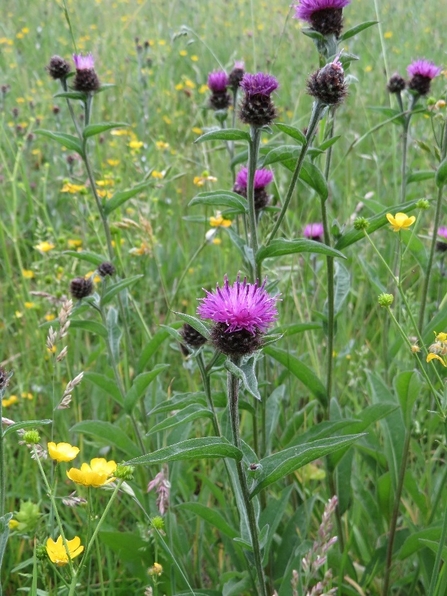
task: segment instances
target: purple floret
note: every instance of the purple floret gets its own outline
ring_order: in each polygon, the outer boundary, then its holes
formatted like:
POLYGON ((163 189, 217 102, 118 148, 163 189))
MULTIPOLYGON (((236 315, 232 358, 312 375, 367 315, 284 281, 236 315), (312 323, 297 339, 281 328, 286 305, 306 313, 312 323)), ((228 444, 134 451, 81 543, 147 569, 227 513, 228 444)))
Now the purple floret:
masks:
POLYGON ((441 68, 437 66, 432 62, 424 59, 419 59, 414 61, 407 67, 407 71, 410 77, 418 76, 425 77, 431 80, 440 74, 441 68))
POLYGON ((294 17, 308 22, 311 22, 312 15, 316 12, 321 10, 332 9, 341 9, 350 4, 351 0, 300 0, 299 4, 295 6, 296 13, 294 17))
POLYGON ((84 56, 81 54, 73 54, 73 58, 76 70, 90 70, 94 69, 94 59, 91 53, 84 56))
POLYGON ((229 284, 227 276, 225 276, 223 289, 217 285, 215 292, 209 292, 205 290, 207 295, 202 301, 197 310, 199 316, 227 326, 225 333, 232 333, 244 330, 254 335, 258 332, 265 333, 271 324, 275 322, 278 316, 276 305, 279 295, 271 297, 265 289, 266 279, 260 287, 257 282, 253 284, 247 283, 246 277, 241 283, 239 275, 233 285, 229 284))
POLYGON ((447 227, 445 226, 440 226, 437 231, 437 235, 447 240, 447 227))
MULTIPOLYGON (((254 190, 266 187, 273 179, 273 174, 270 170, 266 169, 260 169, 255 171, 254 184, 254 190)), ((243 167, 238 173, 236 177, 236 185, 243 189, 247 189, 248 171, 247 167, 243 167)))
POLYGON ((311 223, 306 225, 304 229, 303 234, 305 238, 314 239, 320 238, 323 237, 324 231, 323 224, 319 222, 315 222, 317 223, 311 223))
POLYGON ((270 94, 278 88, 279 84, 275 76, 260 72, 255 74, 246 73, 243 78, 240 85, 249 96, 257 95, 270 96, 270 94))
POLYGON ((208 79, 208 86, 211 91, 215 93, 220 93, 225 92, 227 87, 229 84, 229 77, 225 71, 214 71, 209 74, 208 79))

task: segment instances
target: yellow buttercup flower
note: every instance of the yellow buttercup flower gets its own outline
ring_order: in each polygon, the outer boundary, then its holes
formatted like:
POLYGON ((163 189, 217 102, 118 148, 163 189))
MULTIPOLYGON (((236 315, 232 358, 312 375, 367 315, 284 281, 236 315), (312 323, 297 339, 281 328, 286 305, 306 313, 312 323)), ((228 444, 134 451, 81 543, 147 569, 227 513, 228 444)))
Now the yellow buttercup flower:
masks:
POLYGON ((390 212, 386 216, 393 229, 394 232, 399 232, 399 231, 408 229, 416 220, 415 216, 408 217, 404 212, 398 212, 394 217, 390 212))
POLYGON ((48 252, 54 249, 55 247, 55 245, 50 242, 46 241, 42 241, 44 242, 40 242, 39 244, 34 246, 35 249, 40 251, 41 252, 48 252))
POLYGON ((95 458, 91 460, 90 465, 83 463, 80 469, 72 468, 67 472, 67 477, 76 483, 89 487, 93 487, 97 488, 105 485, 113 481, 114 477, 111 477, 116 468, 116 461, 108 461, 103 458, 95 458))
POLYGON ((440 355, 433 353, 429 353, 431 354, 428 354, 426 359, 427 363, 435 359, 440 361, 443 365, 445 367, 447 367, 447 365, 444 360, 444 359, 439 356, 440 355))
POLYGON ((218 211, 215 217, 211 215, 209 222, 212 228, 213 227, 222 227, 226 228, 230 226, 231 226, 232 221, 228 219, 224 219, 224 218, 221 213, 221 212, 218 211))
POLYGON ((62 442, 57 444, 53 442, 48 442, 48 452, 51 458, 55 460, 60 463, 72 461, 77 456, 79 452, 79 448, 68 443, 62 442))
POLYGON ((426 361, 429 362, 433 360, 439 360, 443 365, 443 366, 447 367, 446 359, 447 355, 447 333, 443 332, 437 333, 435 331, 435 342, 430 345, 428 349, 429 353, 426 358, 426 361))
POLYGON ((84 551, 84 547, 81 543, 80 537, 76 536, 71 540, 66 540, 66 544, 68 548, 68 553, 63 542, 62 536, 59 536, 56 542, 51 538, 48 538, 46 544, 46 548, 48 556, 53 563, 59 566, 63 566, 69 563, 69 558, 72 559, 80 555, 84 551))

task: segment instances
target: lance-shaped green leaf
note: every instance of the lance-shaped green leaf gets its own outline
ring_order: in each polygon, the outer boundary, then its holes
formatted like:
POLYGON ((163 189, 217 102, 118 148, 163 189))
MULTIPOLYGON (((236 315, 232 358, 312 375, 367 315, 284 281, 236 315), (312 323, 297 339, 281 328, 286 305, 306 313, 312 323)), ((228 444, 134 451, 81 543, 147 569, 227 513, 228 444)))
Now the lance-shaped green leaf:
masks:
POLYGON ((303 28, 301 30, 304 35, 314 40, 321 41, 325 42, 325 38, 324 35, 315 30, 311 28, 303 28))
POLYGON ((290 125, 282 123, 275 123, 275 125, 278 129, 296 140, 301 144, 306 143, 306 137, 304 133, 299 129, 290 125))
POLYGON ((74 91, 68 91, 66 92, 59 92, 53 95, 54 98, 63 98, 68 99, 79 100, 85 102, 87 96, 84 92, 74 91))
POLYGON ((334 452, 339 449, 351 444, 364 435, 362 434, 356 434, 339 437, 332 437, 311 442, 286 449, 262 459, 259 463, 262 467, 261 473, 250 495, 252 497, 268 486, 313 461, 334 452))
POLYGON ((139 454, 139 449, 125 431, 116 425, 105 421, 87 420, 75 424, 70 430, 73 432, 91 435, 100 439, 107 445, 113 446, 124 452, 128 456, 135 457, 139 454))
POLYGON ((153 370, 137 375, 133 381, 131 387, 126 395, 124 404, 126 413, 130 414, 132 411, 136 403, 143 395, 150 383, 162 372, 171 366, 167 364, 157 364, 153 370))
POLYGON ((388 107, 380 106, 368 106, 371 110, 382 113, 389 119, 389 121, 402 126, 405 124, 405 117, 400 110, 388 107))
POLYGON ((84 379, 91 382, 97 387, 103 390, 106 394, 110 396, 121 406, 124 404, 123 397, 119 388, 115 380, 103 374, 90 371, 84 374, 84 379))
POLYGON ((215 190, 217 191, 204 192, 197 195, 190 201, 188 206, 191 206, 199 204, 216 207, 221 206, 229 207, 237 213, 246 213, 248 210, 247 200, 232 191, 222 190, 215 190))
POLYGON ((90 124, 83 129, 83 135, 84 139, 94 136, 113 129, 120 128, 124 128, 130 126, 126 123, 122 122, 104 122, 100 123, 90 124))
POLYGON ((197 138, 194 142, 199 143, 206 141, 213 140, 235 141, 239 140, 249 142, 250 140, 250 136, 248 132, 242 130, 229 128, 227 129, 218 129, 212 130, 203 134, 197 138))
POLYGON ((431 170, 422 170, 420 171, 416 171, 409 174, 407 178, 407 184, 409 184, 413 182, 417 182, 422 181, 433 179, 435 178, 435 171, 431 170))
POLYGON ((74 258, 88 262, 96 266, 98 266, 102 263, 108 259, 103 256, 89 251, 79 251, 67 250, 61 254, 70 256, 74 257, 74 258))
POLYGON ((329 148, 335 144, 341 136, 342 135, 337 135, 335 136, 330 138, 325 141, 319 145, 319 149, 323 151, 327 150, 329 148))
POLYGON ((296 162, 302 150, 302 147, 298 145, 282 145, 271 150, 266 156, 263 162, 264 167, 275 163, 282 162, 291 161, 296 162))
POLYGON ((86 331, 92 333, 96 334, 106 339, 107 339, 107 331, 106 327, 102 324, 96 321, 83 320, 79 319, 71 319, 70 325, 70 329, 81 329, 86 331))
POLYGON ((125 190, 116 192, 113 196, 104 203, 104 211, 106 215, 110 214, 124 203, 138 194, 147 188, 151 181, 145 181, 129 189, 125 190))
MULTIPOLYGON (((408 213, 414 210, 419 202, 420 199, 416 199, 406 202, 399 206, 387 208, 380 213, 368 219, 369 224, 367 228, 368 235, 381 228, 389 223, 386 217, 386 213, 395 213, 398 211, 408 213)), ((363 230, 357 230, 354 228, 342 235, 335 244, 335 249, 341 250, 364 238, 364 234, 363 230)))
MULTIPOLYGON (((188 406, 194 404, 205 407, 207 404, 205 394, 204 392, 194 392, 190 393, 184 393, 176 395, 170 399, 161 402, 148 412, 147 416, 149 418, 157 414, 165 412, 170 412, 184 409, 188 406)), ((215 401, 216 395, 213 395, 213 401, 215 401)))
POLYGON ((191 404, 178 412, 159 423, 151 427, 147 435, 151 435, 158 432, 173 428, 177 426, 182 425, 199 418, 212 418, 212 413, 209 409, 198 404, 191 404))
MULTIPOLYGON (((6 548, 8 540, 10 530, 9 523, 13 516, 13 513, 7 513, 0 518, 0 568, 1 570, 4 555, 6 548)), ((2 593, 2 589, 0 584, 0 596, 2 593)))
POLYGON ((36 130, 36 134, 49 138, 57 142, 68 149, 77 153, 82 156, 84 155, 81 144, 80 140, 76 137, 70 134, 55 132, 43 129, 36 130))
POLYGON ((281 349, 269 345, 263 348, 263 352, 273 358, 284 366, 308 388, 312 392, 322 405, 327 406, 327 395, 325 387, 321 381, 317 376, 307 365, 291 354, 281 349))
POLYGON ((198 438, 186 440, 130 460, 126 463, 133 465, 151 465, 163 463, 170 461, 184 461, 192 459, 224 458, 228 457, 237 461, 241 461, 243 456, 242 451, 232 445, 229 441, 222 437, 209 437, 205 438, 198 438))
POLYGON ((341 35, 340 40, 341 41, 343 41, 355 36, 356 35, 362 31, 378 23, 378 21, 365 21, 347 30, 341 35))
POLYGON ((186 323, 193 327, 197 331, 204 337, 208 340, 210 339, 210 330, 201 320, 194 316, 179 312, 173 311, 176 315, 186 323))
POLYGON ((261 247, 256 254, 256 261, 259 263, 267 258, 276 257, 297 253, 315 253, 333 257, 339 257, 345 259, 346 257, 343 253, 320 242, 308 239, 288 240, 290 239, 276 238, 267 246, 261 247))
MULTIPOLYGON (((143 349, 141 353, 138 362, 137 369, 140 373, 145 369, 149 360, 153 356, 160 346, 170 335, 165 329, 159 329, 154 335, 151 339, 146 345, 143 349)), ((181 323, 177 322, 171 325, 174 327, 180 327, 181 323)))
POLYGON ((113 299, 115 295, 134 284, 138 280, 143 277, 143 274, 139 274, 128 278, 126 278, 114 284, 109 286, 107 290, 101 299, 101 305, 103 306, 109 303, 113 299))
POLYGON ((305 161, 302 166, 299 176, 300 179, 306 183, 319 194, 323 201, 327 200, 328 194, 328 188, 326 180, 323 174, 319 168, 313 163, 309 161, 305 161))
POLYGON ((16 431, 27 428, 35 428, 36 426, 47 425, 52 423, 52 419, 41 419, 39 420, 29 420, 15 423, 5 428, 3 432, 3 436, 5 437, 9 434, 16 431))
POLYGON ((445 158, 440 164, 436 172, 435 178, 436 184, 438 188, 442 188, 445 184, 447 180, 447 158, 445 158))
POLYGON ((184 509, 198 516, 225 535, 232 539, 236 538, 239 534, 239 532, 231 526, 228 523, 215 507, 208 507, 196 502, 189 502, 185 503, 181 503, 176 506, 177 509, 184 509))
POLYGON ((261 400, 261 396, 259 392, 257 378, 255 372, 255 358, 251 357, 240 367, 235 364, 228 358, 225 362, 225 368, 235 376, 240 379, 245 389, 254 397, 259 400, 261 400))

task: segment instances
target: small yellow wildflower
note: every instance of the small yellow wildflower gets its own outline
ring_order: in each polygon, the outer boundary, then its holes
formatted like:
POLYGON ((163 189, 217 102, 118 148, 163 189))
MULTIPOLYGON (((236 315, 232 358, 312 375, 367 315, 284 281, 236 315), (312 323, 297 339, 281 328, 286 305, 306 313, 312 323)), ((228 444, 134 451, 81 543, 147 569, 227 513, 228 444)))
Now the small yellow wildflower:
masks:
POLYGON ((86 463, 82 464, 80 469, 72 468, 67 472, 67 477, 76 483, 89 487, 93 487, 97 488, 105 485, 113 481, 114 479, 112 475, 116 468, 116 462, 112 460, 108 461, 103 458, 95 458, 91 460, 90 465, 86 463))
POLYGON ((41 241, 38 245, 34 246, 35 249, 40 251, 41 252, 45 253, 50 251, 54 249, 55 245, 50 242, 46 241, 41 241))
POLYGON ((226 228, 230 226, 231 226, 232 221, 228 219, 224 219, 224 218, 221 213, 221 212, 218 211, 215 217, 211 215, 209 222, 212 228, 213 227, 222 227, 226 228))
POLYGON ((79 185, 68 182, 63 185, 63 186, 60 192, 63 193, 77 194, 78 193, 85 194, 86 190, 86 189, 85 185, 79 185))
POLYGON ((157 149, 164 150, 169 148, 170 144, 166 142, 159 140, 161 141, 157 141, 155 144, 157 148, 157 149))
POLYGON ((107 159, 107 162, 111 167, 115 167, 119 165, 120 161, 121 160, 115 159, 107 159))
POLYGON ((22 269, 22 276, 26 279, 33 279, 35 276, 34 272, 32 270, 22 269))
POLYGON ((213 244, 216 245, 220 245, 222 242, 223 241, 219 238, 214 238, 212 241, 213 244))
POLYGON ((156 171, 158 170, 153 170, 151 173, 151 177, 155 178, 156 179, 163 179, 164 175, 164 172, 156 171))
POLYGON ((168 125, 172 124, 172 121, 168 116, 164 115, 163 117, 163 121, 168 125))
POLYGON ((179 53, 180 56, 184 57, 188 55, 188 52, 185 50, 180 50, 179 53))
POLYGON ((203 132, 203 130, 199 127, 193 127, 192 130, 195 134, 201 135, 203 132))
POLYGON ((9 522, 9 529, 12 531, 16 530, 20 524, 20 522, 14 519, 11 519, 9 522))
POLYGON ((25 308, 30 309, 34 308, 35 307, 35 303, 33 302, 28 302, 28 301, 24 303, 25 308))
POLYGON ((196 55, 192 55, 191 58, 192 61, 197 62, 199 59, 200 58, 196 55))
POLYGON ((162 565, 156 562, 148 569, 148 574, 151 576, 159 576, 163 573, 163 569, 162 565))
POLYGON ((46 548, 48 556, 52 562, 58 566, 63 566, 69 563, 69 558, 72 559, 80 555, 84 551, 84 547, 81 543, 80 537, 76 536, 71 540, 66 540, 66 544, 68 549, 68 553, 65 547, 62 536, 59 536, 56 542, 50 537, 46 543, 46 548))
POLYGON ((21 398, 24 399, 29 399, 27 400, 32 401, 34 398, 33 394, 29 392, 22 392, 21 394, 21 398))
POLYGON ((441 332, 437 334, 435 333, 435 342, 428 347, 429 354, 427 356, 426 361, 429 362, 436 359, 440 361, 443 365, 443 366, 447 367, 446 359, 447 355, 447 333, 441 332))
POLYGON ((79 452, 79 448, 70 444, 65 442, 61 442, 57 444, 53 442, 48 442, 48 453, 52 459, 58 462, 58 463, 71 461, 76 458, 79 452))
POLYGON ((82 245, 82 240, 78 239, 68 239, 67 242, 68 247, 71 248, 75 249, 81 247, 82 245))
POLYGON ((2 407, 6 407, 5 408, 12 406, 10 405, 13 405, 19 401, 18 397, 16 395, 12 395, 8 398, 3 398, 2 401, 2 407))
POLYGON ((122 128, 118 129, 114 129, 109 133, 113 136, 127 136, 131 134, 131 130, 130 132, 129 130, 122 128))
POLYGON ((129 147, 134 150, 138 150, 142 148, 144 144, 142 141, 134 140, 133 140, 128 143, 128 145, 129 147))
POLYGON ((415 216, 408 217, 405 213, 399 212, 394 216, 390 212, 386 216, 393 229, 394 232, 399 232, 399 231, 408 229, 416 220, 415 216))
POLYGON ((429 353, 431 354, 428 354, 426 359, 427 363, 435 359, 440 361, 444 367, 447 367, 447 365, 444 360, 444 359, 439 356, 440 355, 433 353, 429 353))
POLYGON ((55 320, 56 316, 54 313, 47 313, 44 317, 44 318, 47 322, 51 322, 51 321, 55 320))
POLYGON ((387 39, 391 39, 393 36, 393 32, 389 31, 388 31, 384 33, 384 38, 387 39))
POLYGON ((203 171, 202 176, 195 176, 193 180, 194 185, 199 186, 199 187, 204 186, 205 182, 216 182, 218 178, 208 175, 208 173, 203 171))
POLYGON ((149 245, 145 242, 143 241, 140 246, 139 248, 133 248, 129 250, 129 254, 136 256, 140 256, 152 254, 149 245))

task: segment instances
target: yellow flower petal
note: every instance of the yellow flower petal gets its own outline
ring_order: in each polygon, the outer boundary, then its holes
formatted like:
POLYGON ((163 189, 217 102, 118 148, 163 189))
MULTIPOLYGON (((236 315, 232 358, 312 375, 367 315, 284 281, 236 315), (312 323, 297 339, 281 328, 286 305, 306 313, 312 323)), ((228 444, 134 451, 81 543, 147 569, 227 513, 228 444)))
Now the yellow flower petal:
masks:
POLYGON ((398 232, 402 230, 408 229, 416 220, 416 216, 408 216, 402 212, 398 212, 394 217, 390 212, 386 216, 393 229, 394 232, 398 232))
POLYGON ((67 477, 76 483, 89 487, 89 486, 97 488, 109 483, 115 479, 111 476, 116 468, 116 462, 112 461, 108 461, 103 458, 95 458, 91 460, 90 465, 83 463, 80 469, 72 468, 67 472, 67 477))
POLYGON ((73 460, 77 456, 79 452, 79 448, 68 443, 62 442, 57 444, 53 442, 48 442, 48 452, 51 458, 59 462, 68 462, 73 460))
POLYGON ((437 354, 432 353, 428 354, 426 359, 427 363, 435 359, 440 361, 443 365, 445 367, 447 367, 447 365, 444 361, 438 354, 437 354))
POLYGON ((62 536, 59 536, 55 542, 51 537, 47 539, 46 547, 47 553, 51 561, 58 566, 63 566, 67 564, 69 560, 78 556, 83 552, 84 548, 81 544, 80 537, 76 536, 71 540, 66 540, 66 544, 68 549, 68 554, 63 541, 62 536))

